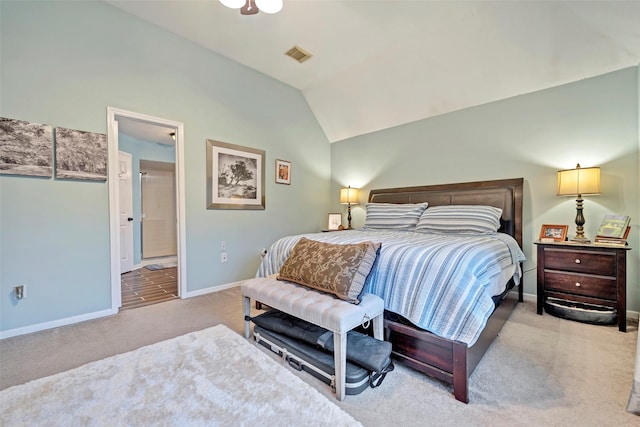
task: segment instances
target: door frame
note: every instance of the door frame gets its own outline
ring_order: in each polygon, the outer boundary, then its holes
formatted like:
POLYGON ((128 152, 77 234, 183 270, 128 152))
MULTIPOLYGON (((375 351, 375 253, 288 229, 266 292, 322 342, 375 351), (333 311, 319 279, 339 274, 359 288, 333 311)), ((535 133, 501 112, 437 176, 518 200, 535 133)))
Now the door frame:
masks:
POLYGON ((183 298, 187 291, 186 286, 186 212, 185 189, 184 142, 184 127, 183 123, 107 106, 108 169, 109 209, 110 237, 111 277, 111 290, 112 312, 117 313, 121 305, 120 245, 119 220, 118 147, 117 117, 124 117, 162 126, 175 128, 176 132, 175 147, 176 180, 177 249, 178 271, 178 287, 179 297, 183 298))

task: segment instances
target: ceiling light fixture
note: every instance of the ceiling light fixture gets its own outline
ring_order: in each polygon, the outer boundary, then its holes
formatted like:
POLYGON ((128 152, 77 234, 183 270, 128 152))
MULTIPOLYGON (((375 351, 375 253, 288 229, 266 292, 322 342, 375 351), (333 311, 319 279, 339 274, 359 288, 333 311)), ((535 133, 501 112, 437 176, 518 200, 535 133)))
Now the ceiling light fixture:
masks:
POLYGON ((283 7, 283 0, 218 0, 225 6, 234 9, 240 9, 240 13, 243 15, 251 15, 256 14, 260 11, 270 14, 278 13, 283 7))

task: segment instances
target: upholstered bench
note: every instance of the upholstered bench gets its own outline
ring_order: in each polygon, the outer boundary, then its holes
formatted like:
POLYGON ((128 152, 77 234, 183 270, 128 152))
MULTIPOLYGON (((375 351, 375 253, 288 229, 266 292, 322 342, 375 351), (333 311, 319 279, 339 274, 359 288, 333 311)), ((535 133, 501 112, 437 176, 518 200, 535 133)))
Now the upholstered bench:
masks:
POLYGON ((360 304, 353 304, 338 298, 331 294, 318 291, 291 282, 278 280, 272 276, 268 278, 256 278, 245 281, 241 286, 243 298, 244 318, 244 334, 247 340, 250 336, 250 315, 251 299, 326 329, 334 333, 335 391, 337 400, 343 400, 345 393, 345 385, 347 332, 364 323, 372 322, 374 335, 379 340, 383 340, 383 319, 384 303, 380 297, 370 294, 362 294, 360 304))

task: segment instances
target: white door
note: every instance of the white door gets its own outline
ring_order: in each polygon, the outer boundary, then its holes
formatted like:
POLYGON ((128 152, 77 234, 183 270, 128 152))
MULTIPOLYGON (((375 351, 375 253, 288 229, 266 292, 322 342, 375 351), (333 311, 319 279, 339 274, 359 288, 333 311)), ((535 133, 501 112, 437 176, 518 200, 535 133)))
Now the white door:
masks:
POLYGON ((133 270, 133 216, 132 183, 132 158, 131 154, 125 152, 119 151, 119 170, 118 174, 119 182, 119 207, 120 243, 120 269, 121 274, 133 270))

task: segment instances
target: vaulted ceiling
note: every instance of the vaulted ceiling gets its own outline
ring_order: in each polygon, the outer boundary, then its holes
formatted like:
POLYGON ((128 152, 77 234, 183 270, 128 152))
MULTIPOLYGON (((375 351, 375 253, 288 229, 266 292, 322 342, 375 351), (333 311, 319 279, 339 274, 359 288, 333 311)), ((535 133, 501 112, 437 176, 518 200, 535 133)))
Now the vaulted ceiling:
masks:
POLYGON ((247 17, 215 0, 134 1, 129 0, 106 0, 110 4, 298 89, 302 92, 329 141, 333 142, 449 112, 559 85, 640 64, 640 1, 524 1, 284 0, 284 9, 276 15, 261 13, 247 17), (301 64, 283 53, 297 45, 313 56, 301 64))

